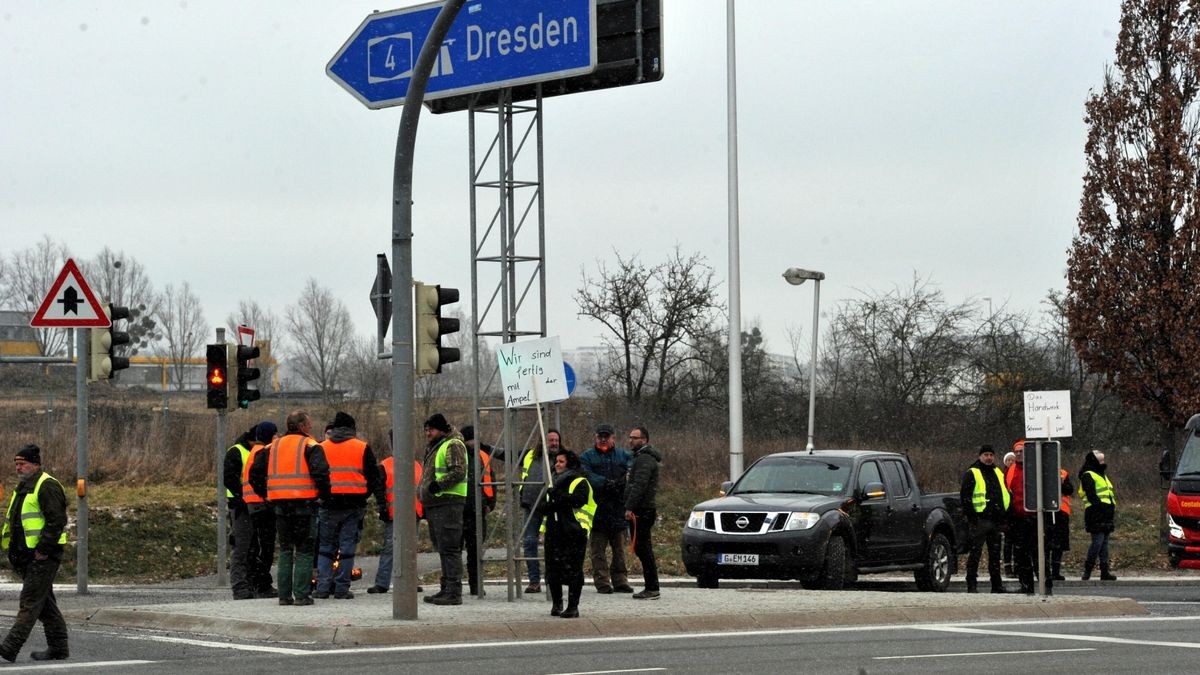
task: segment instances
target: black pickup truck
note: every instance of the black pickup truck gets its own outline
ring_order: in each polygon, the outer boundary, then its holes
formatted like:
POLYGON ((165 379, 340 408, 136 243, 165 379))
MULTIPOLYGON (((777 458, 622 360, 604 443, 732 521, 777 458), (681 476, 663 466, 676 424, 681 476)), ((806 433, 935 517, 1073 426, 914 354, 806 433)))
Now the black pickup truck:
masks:
POLYGON ((957 555, 967 543, 958 493, 922 494, 906 456, 894 453, 850 450, 823 450, 811 452, 786 452, 765 456, 750 466, 736 482, 724 485, 725 496, 695 506, 683 530, 682 555, 688 574, 697 578, 699 587, 716 588, 720 579, 798 579, 805 589, 840 589, 854 582, 858 574, 911 570, 921 591, 944 591, 957 568, 957 555))

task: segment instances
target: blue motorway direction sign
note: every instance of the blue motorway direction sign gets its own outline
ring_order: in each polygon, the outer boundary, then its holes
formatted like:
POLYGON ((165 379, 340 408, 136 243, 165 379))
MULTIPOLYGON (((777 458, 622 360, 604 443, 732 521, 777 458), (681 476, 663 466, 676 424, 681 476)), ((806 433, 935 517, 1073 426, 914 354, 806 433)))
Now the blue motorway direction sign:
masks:
MULTIPOLYGON (((469 0, 462 8, 441 45, 428 82, 425 98, 428 100, 590 73, 597 61, 595 0, 469 0)), ((325 72, 367 106, 374 109, 403 104, 417 57, 442 4, 438 2, 369 15, 328 64, 325 72)))

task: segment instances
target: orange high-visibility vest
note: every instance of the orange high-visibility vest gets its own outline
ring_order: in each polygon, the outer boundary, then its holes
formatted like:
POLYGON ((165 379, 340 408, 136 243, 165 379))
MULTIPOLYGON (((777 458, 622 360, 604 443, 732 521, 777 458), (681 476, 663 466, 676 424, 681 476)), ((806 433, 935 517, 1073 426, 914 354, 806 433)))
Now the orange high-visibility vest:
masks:
POLYGON ((270 447, 268 461, 267 491, 269 501, 308 499, 317 499, 318 491, 309 471, 304 451, 309 446, 318 445, 314 439, 302 434, 288 434, 274 441, 270 447))
POLYGON ((241 479, 242 485, 242 497, 244 502, 248 504, 260 504, 266 501, 256 493, 250 484, 249 477, 250 469, 258 452, 267 446, 263 444, 255 444, 251 448, 246 460, 243 466, 241 479))
POLYGON ((339 442, 333 442, 327 439, 321 443, 330 467, 331 493, 337 495, 365 495, 367 491, 367 483, 364 471, 364 454, 368 444, 358 439, 354 438, 339 442))
MULTIPOLYGON (((479 454, 482 466, 481 477, 484 495, 489 499, 493 498, 495 493, 493 485, 490 464, 490 455, 486 452, 480 449, 479 454)), ((473 476, 468 478, 473 480, 473 476)))
MULTIPOLYGON (((1070 516, 1071 512, 1071 504, 1070 495, 1063 495, 1060 499, 1060 510, 1067 515, 1070 516)), ((1061 486, 1061 481, 1066 479, 1069 473, 1064 469, 1060 469, 1060 488, 1061 486)))
MULTIPOLYGON (((393 458, 389 457, 381 461, 380 466, 385 471, 386 479, 386 490, 389 518, 394 519, 394 477, 393 458)), ((423 467, 419 461, 414 461, 414 487, 419 486, 421 480, 423 467)), ((415 495, 415 511, 418 518, 423 518, 423 506, 420 501, 418 496, 415 495)))

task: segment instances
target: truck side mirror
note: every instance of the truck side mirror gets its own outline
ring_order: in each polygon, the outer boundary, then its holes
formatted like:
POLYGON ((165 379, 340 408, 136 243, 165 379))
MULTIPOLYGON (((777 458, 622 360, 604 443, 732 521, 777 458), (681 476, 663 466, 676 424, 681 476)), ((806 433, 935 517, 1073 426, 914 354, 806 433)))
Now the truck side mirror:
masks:
POLYGON ((729 491, 733 484, 733 481, 725 481, 720 484, 720 496, 724 497, 723 496, 727 495, 729 491))
POLYGON ((882 482, 870 482, 862 490, 862 496, 863 500, 881 498, 886 496, 886 491, 882 482))
POLYGON ((1159 469, 1160 477, 1164 480, 1170 480, 1173 476, 1174 472, 1171 465, 1171 453, 1170 449, 1166 449, 1162 453, 1159 464, 1159 469))

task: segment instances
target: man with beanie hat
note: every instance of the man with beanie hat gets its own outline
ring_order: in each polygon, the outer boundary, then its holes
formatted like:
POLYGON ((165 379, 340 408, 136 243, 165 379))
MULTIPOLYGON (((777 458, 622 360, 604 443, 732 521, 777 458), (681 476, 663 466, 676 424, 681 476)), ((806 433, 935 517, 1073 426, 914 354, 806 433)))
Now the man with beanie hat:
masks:
POLYGON ((0 658, 13 663, 38 620, 42 621, 48 650, 31 652, 31 658, 36 661, 67 659, 69 655, 67 627, 53 593, 52 584, 60 565, 66 538, 67 513, 65 493, 60 482, 41 469, 40 447, 28 443, 17 451, 14 460, 19 481, 10 498, 0 539, 0 546, 7 550, 9 562, 22 579, 18 613, 12 627, 0 646, 0 658))
POLYGON ((271 569, 274 561, 276 528, 274 511, 266 501, 255 493, 249 481, 249 473, 256 456, 277 437, 277 427, 272 421, 264 420, 254 427, 255 439, 243 470, 243 493, 242 498, 246 505, 250 518, 252 534, 247 574, 251 586, 257 598, 268 598, 277 596, 278 590, 273 586, 271 569))
POLYGON ((419 494, 429 526, 430 534, 441 561, 441 589, 436 595, 424 597, 424 602, 437 605, 462 605, 462 561, 463 511, 467 495, 466 448, 459 433, 455 432, 441 413, 435 413, 424 422, 424 429, 428 443, 425 454, 419 494))
POLYGON ((380 510, 386 511, 385 476, 380 473, 374 452, 367 443, 357 438, 356 420, 348 414, 339 410, 322 444, 330 469, 331 497, 321 504, 318 517, 319 529, 318 575, 314 597, 319 598, 353 599, 353 594, 350 589, 352 570, 363 523, 364 513, 368 495, 373 495, 380 510), (339 561, 335 578, 333 567, 335 557, 339 561))
POLYGON ((988 567, 992 593, 1004 593, 1001 570, 1001 547, 1000 534, 1005 521, 1011 498, 1005 484, 1004 474, 995 464, 995 453, 991 445, 982 445, 979 450, 978 460, 971 465, 963 476, 960 494, 963 512, 969 526, 970 546, 966 567, 967 593, 977 593, 977 574, 983 546, 986 542, 988 553, 988 567))

